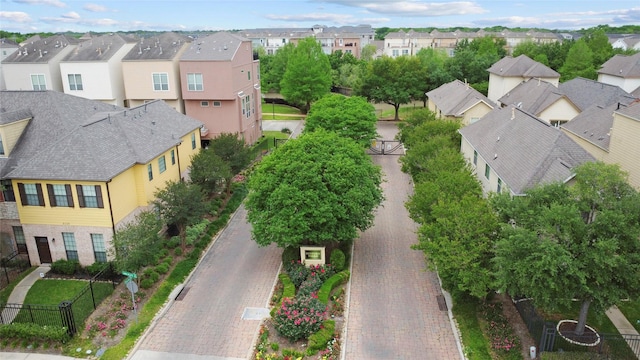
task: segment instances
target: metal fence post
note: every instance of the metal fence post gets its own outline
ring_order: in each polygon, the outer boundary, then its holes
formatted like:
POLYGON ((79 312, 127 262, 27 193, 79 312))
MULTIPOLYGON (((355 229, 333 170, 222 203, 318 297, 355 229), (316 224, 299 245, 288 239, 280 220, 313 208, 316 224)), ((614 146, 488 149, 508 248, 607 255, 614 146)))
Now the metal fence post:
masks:
POLYGON ((68 301, 64 301, 59 304, 59 309, 63 326, 67 327, 67 331, 70 336, 73 336, 76 332, 76 327, 74 318, 72 310, 72 302, 68 301))

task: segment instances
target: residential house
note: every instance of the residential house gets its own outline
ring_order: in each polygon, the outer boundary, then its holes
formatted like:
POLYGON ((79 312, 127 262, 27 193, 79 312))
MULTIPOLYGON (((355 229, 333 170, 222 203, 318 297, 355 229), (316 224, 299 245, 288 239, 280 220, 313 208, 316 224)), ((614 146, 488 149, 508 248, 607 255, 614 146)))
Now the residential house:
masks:
POLYGON ((122 70, 122 58, 134 47, 136 39, 132 37, 112 33, 89 39, 82 42, 60 62, 60 69, 63 85, 63 91, 66 93, 119 106, 124 106, 125 95, 124 82, 122 70))
POLYGON ((611 44, 614 49, 620 49, 624 51, 633 50, 640 51, 640 35, 635 34, 633 35, 626 35, 618 38, 612 39, 610 34, 609 36, 611 44))
POLYGON ((194 40, 180 57, 180 67, 181 89, 187 115, 199 120, 204 124, 203 139, 207 141, 223 133, 234 133, 243 138, 247 144, 253 144, 260 138, 262 113, 261 108, 260 74, 258 55, 253 51, 250 40, 227 32, 218 32, 206 37, 194 40))
POLYGON ((532 78, 520 84, 501 97, 498 101, 502 107, 509 105, 514 105, 539 118, 547 122, 556 127, 567 122, 579 114, 580 110, 559 88, 548 82, 536 78, 532 78))
POLYGON ((543 32, 530 30, 526 31, 514 31, 504 30, 500 32, 492 35, 504 39, 506 43, 507 53, 512 54, 514 48, 519 45, 525 42, 532 42, 536 44, 548 44, 557 42, 560 40, 556 34, 549 32, 543 32))
POLYGON ((594 105, 606 106, 620 102, 627 103, 633 100, 634 96, 623 90, 619 86, 607 84, 593 80, 578 77, 560 84, 559 83, 558 89, 571 100, 571 102, 577 106, 581 112, 594 105))
POLYGON ((485 96, 476 90, 468 84, 456 79, 450 83, 444 84, 436 89, 426 93, 428 100, 427 107, 432 111, 440 118, 454 120, 458 120, 464 126, 474 123, 493 109, 496 105, 485 96))
POLYGON ((640 52, 633 55, 615 55, 603 64, 601 68, 598 72, 598 81, 608 84, 615 85, 630 93, 636 91, 640 86, 640 52))
POLYGON ((401 31, 388 33, 385 37, 384 44, 384 55, 391 57, 406 56, 414 56, 420 49, 433 47, 433 38, 431 34, 427 32, 417 32, 413 30, 407 32, 401 31))
POLYGON ((6 89, 4 78, 2 71, 2 66, 1 61, 7 57, 15 52, 20 46, 16 42, 9 39, 4 38, 0 38, 0 90, 6 89))
POLYGON ((19 49, 2 61, 2 69, 6 87, 7 90, 50 90, 63 91, 63 83, 61 78, 60 63, 63 59, 75 49, 78 43, 77 39, 63 35, 57 35, 47 38, 26 42, 19 49))
POLYGON ((638 140, 640 136, 640 100, 630 100, 612 104, 607 106, 595 105, 587 109, 560 129, 597 159, 606 163, 614 163, 619 165, 621 169, 629 173, 629 183, 640 191, 640 144, 638 140))
POLYGON ((461 152, 475 170, 475 173, 483 188, 484 193, 507 191, 511 194, 517 196, 525 194, 528 189, 540 184, 555 182, 566 182, 573 178, 572 169, 585 162, 596 159, 559 129, 552 126, 547 122, 512 105, 505 108, 497 108, 478 121, 459 130, 462 136, 461 152))
POLYGON ((191 158, 200 148, 200 122, 179 113, 161 101, 153 101, 135 108, 128 109, 55 91, 1 91, 0 131, 2 151, 0 158, 0 176, 3 186, 2 219, 0 232, 14 239, 19 250, 27 252, 32 265, 47 263, 60 259, 77 260, 84 265, 108 260, 114 232, 133 219, 141 210, 149 208, 156 192, 170 180, 177 181, 187 173, 191 158))
POLYGON ((155 99, 161 99, 181 113, 185 113, 182 95, 179 61, 182 54, 189 46, 191 39, 187 37, 172 32, 168 32, 154 37, 141 39, 122 59, 122 72, 124 81, 125 99, 125 106, 135 107, 155 99))
POLYGON ((524 81, 534 78, 538 78, 552 84, 557 87, 559 82, 560 74, 548 67, 531 59, 525 55, 521 55, 517 57, 506 56, 494 64, 488 69, 489 73, 489 77, 488 98, 495 102, 514 88, 524 81))

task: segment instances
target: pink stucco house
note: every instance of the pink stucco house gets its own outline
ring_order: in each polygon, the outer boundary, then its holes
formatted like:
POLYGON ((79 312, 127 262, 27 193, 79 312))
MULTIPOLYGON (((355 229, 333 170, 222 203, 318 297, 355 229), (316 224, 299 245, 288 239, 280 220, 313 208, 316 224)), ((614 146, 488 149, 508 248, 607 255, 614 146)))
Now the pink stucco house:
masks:
POLYGON ((206 37, 194 39, 180 58, 180 75, 185 114, 204 123, 202 138, 205 142, 223 133, 236 133, 248 144, 254 144, 262 135, 261 126, 262 117, 259 66, 259 61, 250 40, 227 32, 219 32, 206 37))

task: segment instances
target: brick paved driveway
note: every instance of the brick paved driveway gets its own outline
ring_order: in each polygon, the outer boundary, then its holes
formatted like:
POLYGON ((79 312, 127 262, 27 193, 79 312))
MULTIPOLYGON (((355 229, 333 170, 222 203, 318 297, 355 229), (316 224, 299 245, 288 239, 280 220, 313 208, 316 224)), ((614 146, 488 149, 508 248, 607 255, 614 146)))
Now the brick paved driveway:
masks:
MULTIPOLYGON (((355 242, 352 270, 346 341, 344 345, 344 358, 348 360, 376 359, 461 359, 447 312, 439 310, 436 298, 441 292, 436 275, 426 270, 423 252, 409 249, 411 245, 417 242, 416 225, 409 217, 404 204, 412 190, 411 178, 401 171, 397 155, 373 156, 374 161, 383 168, 386 182, 382 184, 386 198, 382 208, 378 209, 374 226, 366 231, 355 242)), ((380 122, 377 131, 386 139, 393 139, 397 131, 395 123, 380 122)))

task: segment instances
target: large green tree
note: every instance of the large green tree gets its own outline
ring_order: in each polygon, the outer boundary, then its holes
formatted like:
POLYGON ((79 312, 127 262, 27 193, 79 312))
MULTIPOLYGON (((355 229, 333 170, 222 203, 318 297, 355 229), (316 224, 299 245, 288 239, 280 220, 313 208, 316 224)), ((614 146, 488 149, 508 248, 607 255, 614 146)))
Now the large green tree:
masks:
POLYGON ((178 230, 183 251, 186 247, 185 231, 186 227, 200 222, 207 210, 204 200, 204 194, 200 186, 196 184, 192 184, 180 181, 169 181, 164 188, 155 193, 156 200, 153 203, 161 218, 167 225, 174 225, 178 230))
POLYGON ((576 333, 583 334, 589 309, 594 308, 598 311, 603 311, 627 298, 637 298, 640 294, 640 195, 627 182, 627 176, 616 166, 598 162, 584 164, 576 169, 575 184, 569 187, 562 184, 550 184, 527 191, 527 196, 511 198, 505 195, 496 197, 492 201, 504 225, 501 238, 496 245, 496 258, 497 278, 500 288, 514 294, 532 298, 537 306, 551 310, 568 308, 574 298, 581 302, 576 333))
POLYGON ((597 72, 594 66, 593 57, 593 53, 582 37, 581 39, 575 42, 568 52, 567 56, 563 65, 559 71, 561 75, 560 81, 564 82, 572 79, 576 77, 581 77, 595 80, 597 77, 597 72))
POLYGON ((214 153, 227 163, 229 165, 232 175, 236 175, 245 168, 252 161, 252 155, 250 147, 240 138, 235 134, 223 133, 210 141, 208 148, 212 149, 214 153))
POLYGON ((336 94, 330 94, 325 96, 313 104, 306 118, 304 132, 311 132, 321 128, 335 132, 344 137, 350 138, 364 146, 370 145, 371 141, 377 137, 377 130, 376 126, 377 120, 374 107, 362 97, 347 97, 336 94))
POLYGON ((229 164, 214 152, 213 148, 207 148, 202 150, 193 156, 189 173, 191 182, 200 186, 209 193, 213 193, 220 192, 228 188, 233 176, 229 164))
POLYGON ((125 271, 136 272, 142 268, 153 263, 154 257, 162 247, 163 238, 159 235, 162 228, 162 223, 155 212, 149 211, 145 211, 136 215, 135 220, 123 226, 116 231, 112 241, 113 246, 109 250, 115 259, 115 264, 118 271, 125 271))
POLYGON ((311 103, 317 100, 326 94, 330 92, 332 83, 331 76, 331 68, 328 57, 322 50, 321 46, 316 39, 312 37, 308 37, 299 42, 289 57, 283 77, 280 83, 281 93, 288 102, 300 106, 302 111, 306 113, 309 110, 311 103))
POLYGON ((292 54, 295 48, 294 43, 288 43, 281 47, 274 55, 266 55, 260 58, 261 86, 263 92, 280 92, 280 84, 284 76, 289 58, 292 54))
POLYGON ((422 100, 424 96, 424 90, 427 77, 426 69, 422 65, 419 59, 415 57, 403 56, 398 58, 384 57, 373 60, 368 65, 360 86, 356 90, 356 94, 366 97, 369 100, 378 103, 385 103, 393 106, 395 110, 395 120, 399 120, 399 108, 402 104, 406 104, 414 100, 422 100))
POLYGON ((459 42, 456 47, 454 56, 446 63, 446 69, 451 76, 460 80, 466 79, 475 89, 485 89, 488 85, 489 73, 485 70, 506 55, 504 48, 506 44, 505 39, 486 36, 486 37, 477 38, 470 42, 466 40, 459 42))
POLYGON ((424 88, 425 93, 437 88, 455 79, 449 74, 445 68, 445 64, 450 59, 444 51, 430 48, 422 48, 416 55, 427 72, 427 81, 424 88))
POLYGON ((353 240, 360 231, 371 227, 374 217, 374 209, 382 202, 381 172, 361 146, 352 140, 322 129, 318 129, 289 141, 261 161, 252 173, 248 181, 249 193, 246 203, 249 221, 253 226, 252 234, 258 245, 265 246, 274 243, 281 247, 298 246, 304 244, 322 244, 353 240))
POLYGON ((612 57, 614 53, 613 48, 610 42, 608 37, 605 33, 603 29, 597 28, 594 30, 589 32, 585 37, 586 43, 591 50, 593 55, 593 64, 595 69, 599 69, 601 65, 612 57))

